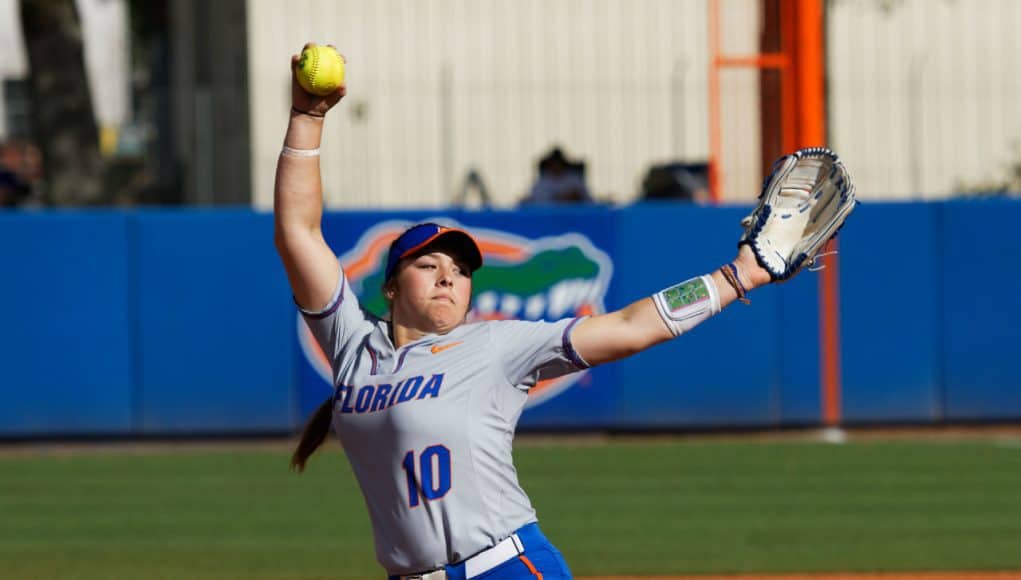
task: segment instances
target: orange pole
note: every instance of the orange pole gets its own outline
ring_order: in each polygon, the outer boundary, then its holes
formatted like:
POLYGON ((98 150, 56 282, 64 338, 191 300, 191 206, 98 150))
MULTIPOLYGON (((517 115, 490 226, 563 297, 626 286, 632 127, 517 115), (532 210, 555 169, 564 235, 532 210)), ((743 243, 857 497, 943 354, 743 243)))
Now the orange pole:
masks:
POLYGON ((720 55, 719 36, 719 7, 718 0, 710 0, 709 5, 710 66, 709 75, 709 133, 710 145, 709 182, 710 196, 712 203, 719 204, 722 194, 722 181, 719 171, 719 166, 722 152, 720 118, 719 89, 719 59, 720 55))
MULTIPOLYGON (((822 146, 827 143, 825 88, 825 20, 822 0, 788 0, 794 40, 792 47, 793 69, 792 81, 797 99, 796 109, 797 147, 822 146)), ((826 266, 822 271, 819 280, 820 358, 820 377, 823 423, 828 426, 836 426, 842 422, 841 346, 840 339, 839 260, 835 254, 824 259, 826 266)), ((837 251, 837 244, 834 239, 824 251, 837 251)))
POLYGON ((826 140, 825 69, 825 51, 824 30, 825 22, 823 14, 822 0, 798 0, 796 13, 797 37, 796 58, 798 63, 796 71, 797 94, 799 98, 798 119, 802 147, 824 145, 826 140))
MULTIPOLYGON (((841 394, 842 390, 841 379, 841 369, 839 277, 839 257, 835 254, 826 258, 826 266, 820 273, 819 287, 820 297, 821 373, 823 421, 826 426, 836 426, 842 422, 841 394)), ((823 251, 837 251, 838 246, 837 240, 832 240, 823 251)))
POLYGON ((768 53, 766 54, 740 56, 718 57, 717 62, 718 66, 735 67, 769 68, 782 69, 787 67, 789 63, 789 59, 786 54, 776 53, 768 53))
MULTIPOLYGON (((709 73, 710 153, 709 176, 711 198, 715 204, 721 200, 723 187, 720 165, 722 149, 719 73, 722 66, 768 68, 781 70, 781 116, 782 146, 785 151, 826 144, 825 41, 824 0, 780 0, 778 5, 781 30, 781 53, 726 56, 720 54, 719 27, 719 0, 709 0, 710 69, 709 73)), ((828 256, 819 281, 820 353, 820 382, 823 421, 827 425, 838 425, 841 421, 841 370, 839 278, 839 262, 835 256, 828 256)), ((834 239, 824 251, 835 251, 838 245, 834 239)))

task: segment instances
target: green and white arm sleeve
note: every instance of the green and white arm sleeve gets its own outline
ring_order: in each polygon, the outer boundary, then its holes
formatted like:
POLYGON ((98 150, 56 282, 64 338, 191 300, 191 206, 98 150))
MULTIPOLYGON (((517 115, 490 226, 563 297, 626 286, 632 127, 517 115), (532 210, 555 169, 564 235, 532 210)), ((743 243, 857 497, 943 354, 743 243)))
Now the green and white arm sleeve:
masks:
POLYGON ((703 275, 667 288, 653 295, 653 300, 662 319, 675 337, 691 330, 696 326, 721 311, 719 292, 711 276, 703 275))

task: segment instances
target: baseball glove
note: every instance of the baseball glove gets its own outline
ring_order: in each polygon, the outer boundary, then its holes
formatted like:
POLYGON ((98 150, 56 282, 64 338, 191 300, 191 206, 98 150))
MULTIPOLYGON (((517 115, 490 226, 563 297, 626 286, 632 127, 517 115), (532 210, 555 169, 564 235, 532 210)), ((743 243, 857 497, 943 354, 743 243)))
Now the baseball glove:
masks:
POLYGON ((742 221, 745 230, 738 245, 748 244, 755 253, 758 263, 769 272, 773 281, 784 281, 792 277, 805 267, 813 265, 819 252, 828 240, 835 236, 856 204, 854 187, 850 175, 836 154, 825 148, 806 148, 780 158, 774 164, 771 174, 765 179, 756 210, 742 221))

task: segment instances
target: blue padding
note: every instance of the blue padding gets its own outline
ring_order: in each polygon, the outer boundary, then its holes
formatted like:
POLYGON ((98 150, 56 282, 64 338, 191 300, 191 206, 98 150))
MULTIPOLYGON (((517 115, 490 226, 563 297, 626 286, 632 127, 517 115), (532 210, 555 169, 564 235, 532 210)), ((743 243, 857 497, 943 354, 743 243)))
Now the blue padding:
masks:
POLYGON ((274 249, 272 216, 245 211, 168 211, 138 213, 135 243, 137 271, 139 374, 139 429, 145 433, 233 432, 240 433, 292 429, 298 419, 295 407, 294 336, 294 310, 284 271, 274 249))
MULTIPOLYGON (((0 213, 0 367, 0 436, 237 433, 294 430, 331 391, 297 345, 298 316, 273 241, 272 216, 247 210, 0 213)), ((842 404, 845 422, 1021 420, 1021 376, 1016 361, 1021 330, 1021 276, 1019 272, 1021 203, 1014 199, 928 204, 863 204, 841 235, 842 404)), ((524 412, 522 428, 674 428, 819 424, 820 418, 818 276, 806 272, 790 282, 753 292, 751 308, 737 304, 687 336, 599 369, 548 402, 524 412)), ((735 256, 740 219, 750 208, 710 208, 687 204, 649 204, 625 208, 579 207, 489 212, 433 211, 329 213, 323 220, 327 240, 338 253, 347 253, 370 228, 390 220, 420 221, 446 215, 507 245, 575 232, 612 259, 613 274, 604 303, 609 312, 685 279, 715 269, 735 256)), ((507 259, 502 280, 526 289, 534 276, 562 281, 563 264, 579 265, 567 258, 526 269, 507 259)), ((505 305, 512 292, 489 284, 505 305)), ((366 274, 364 284, 378 286, 381 278, 366 274)))
POLYGON ((849 221, 854 222, 840 233, 840 274, 843 416, 847 422, 929 421, 939 419, 941 414, 939 359, 941 328, 940 320, 939 265, 940 231, 936 228, 940 204, 864 204, 857 208, 849 221))
MULTIPOLYGON (((777 398, 780 409, 780 423, 787 425, 815 425, 820 423, 822 414, 820 383, 819 312, 819 275, 809 272, 803 272, 796 277, 778 287, 780 298, 779 315, 782 321, 775 343, 778 359, 780 377, 777 398)), ((754 334, 761 340, 773 340, 771 336, 761 335, 755 329, 754 334)))
POLYGON ((1021 352, 1021 265, 1021 237, 1017 233, 1021 217, 1021 204, 1015 199, 946 203, 943 224, 943 318, 945 329, 943 337, 946 418, 953 420, 1021 419, 1021 372, 1018 359, 1021 352))
MULTIPOLYGON (((773 338, 779 334, 779 288, 765 288, 754 293, 752 307, 736 304, 689 334, 617 363, 618 384, 614 425, 622 428, 734 426, 757 426, 777 423, 780 416, 777 404, 778 350, 773 338)), ((649 296, 667 286, 713 270, 734 258, 740 232, 739 222, 750 208, 712 208, 681 204, 648 204, 631 208, 619 215, 616 271, 621 295, 630 301, 649 296)))
POLYGON ((129 432, 131 426, 132 352, 129 337, 130 286, 127 255, 127 215, 119 212, 0 213, 0 318, 0 436, 45 435, 113 434, 129 432))

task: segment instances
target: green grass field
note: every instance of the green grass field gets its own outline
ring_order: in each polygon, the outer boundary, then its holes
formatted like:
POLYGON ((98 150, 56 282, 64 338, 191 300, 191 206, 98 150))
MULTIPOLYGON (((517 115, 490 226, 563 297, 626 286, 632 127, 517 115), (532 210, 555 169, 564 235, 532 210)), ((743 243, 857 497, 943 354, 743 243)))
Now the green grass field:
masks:
MULTIPOLYGON (((564 552, 576 575, 889 570, 1021 570, 1021 440, 859 442, 839 445, 808 442, 692 441, 651 439, 600 443, 520 443, 515 454, 521 479, 537 508, 543 529, 564 552)), ((341 451, 332 443, 302 477, 287 471, 287 451, 246 447, 233 451, 206 449, 130 452, 78 450, 72 453, 0 453, 0 577, 80 579, 236 578, 287 579, 384 577, 375 563, 365 506, 341 451)))

